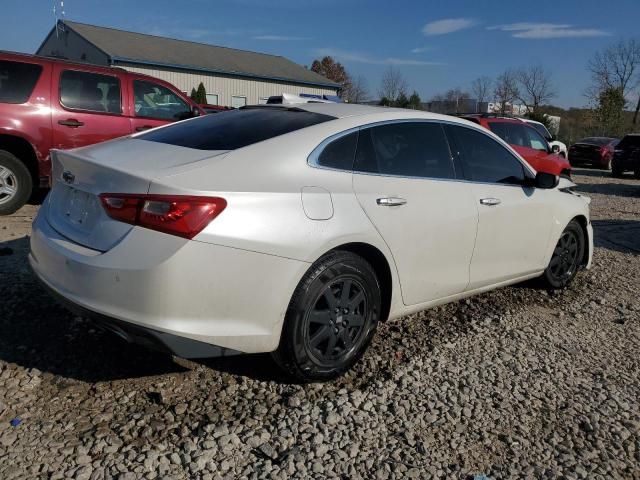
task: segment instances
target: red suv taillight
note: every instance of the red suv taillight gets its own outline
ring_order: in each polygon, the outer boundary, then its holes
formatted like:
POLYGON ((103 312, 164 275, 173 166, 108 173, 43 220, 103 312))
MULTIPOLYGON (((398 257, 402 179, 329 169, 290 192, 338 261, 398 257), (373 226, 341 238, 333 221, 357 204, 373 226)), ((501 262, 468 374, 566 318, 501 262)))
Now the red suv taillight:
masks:
POLYGON ((227 203, 225 199, 218 197, 207 197, 172 195, 156 195, 109 193, 102 193, 99 198, 106 213, 115 220, 190 239, 200 232, 227 207, 227 203))

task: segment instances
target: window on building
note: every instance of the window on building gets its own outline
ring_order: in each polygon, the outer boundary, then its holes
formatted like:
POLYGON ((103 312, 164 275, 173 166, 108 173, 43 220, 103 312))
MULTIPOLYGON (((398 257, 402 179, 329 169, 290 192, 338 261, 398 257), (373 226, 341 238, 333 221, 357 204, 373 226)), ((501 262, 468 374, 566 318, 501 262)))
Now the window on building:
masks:
POLYGON ((245 106, 247 103, 247 98, 244 96, 232 96, 232 101, 231 106, 234 108, 239 108, 245 106))
POLYGON ((173 91, 159 84, 150 81, 134 80, 134 87, 135 111, 136 116, 168 120, 179 120, 191 117, 191 109, 189 105, 173 91))
POLYGON ((80 71, 71 70, 67 70, 62 72, 60 80, 60 102, 65 108, 98 112, 117 114, 122 113, 121 100, 120 82, 117 77, 80 71))
POLYGON ((355 165, 355 170, 386 175, 395 175, 399 176, 446 179, 455 177, 450 151, 444 131, 439 123, 425 122, 399 122, 360 130, 355 165))
POLYGON ((26 63, 6 61, 0 61, 0 102, 17 104, 26 102, 30 97, 43 68, 38 65, 26 63))
POLYGON ((218 100, 218 95, 216 94, 208 94, 210 93, 206 94, 207 104, 214 105, 219 105, 218 100))

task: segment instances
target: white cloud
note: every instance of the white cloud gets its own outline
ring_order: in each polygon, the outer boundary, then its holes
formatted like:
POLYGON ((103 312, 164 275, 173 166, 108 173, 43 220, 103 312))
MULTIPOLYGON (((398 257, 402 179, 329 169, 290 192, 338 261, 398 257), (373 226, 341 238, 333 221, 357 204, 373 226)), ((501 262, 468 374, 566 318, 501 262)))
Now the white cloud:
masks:
POLYGON ((319 56, 331 56, 342 62, 351 62, 368 64, 381 65, 408 66, 429 66, 444 65, 439 62, 435 62, 401 58, 395 57, 377 58, 364 53, 343 51, 329 48, 315 49, 315 54, 319 56))
POLYGON ((427 23, 422 29, 423 34, 429 36, 447 34, 469 28, 477 24, 475 20, 467 18, 451 18, 449 19, 444 19, 427 23))
POLYGON ((424 46, 422 47, 417 47, 412 49, 411 52, 412 53, 414 54, 425 53, 425 52, 434 50, 434 47, 428 46, 424 46))
POLYGON ((310 40, 310 37, 291 36, 277 35, 257 35, 252 38, 256 40, 269 41, 297 41, 310 40))
POLYGON ((604 30, 587 28, 576 28, 572 25, 568 24, 538 23, 526 22, 520 22, 516 23, 499 25, 487 27, 488 30, 498 30, 512 33, 512 37, 516 38, 531 39, 571 38, 597 37, 610 35, 610 33, 604 30))

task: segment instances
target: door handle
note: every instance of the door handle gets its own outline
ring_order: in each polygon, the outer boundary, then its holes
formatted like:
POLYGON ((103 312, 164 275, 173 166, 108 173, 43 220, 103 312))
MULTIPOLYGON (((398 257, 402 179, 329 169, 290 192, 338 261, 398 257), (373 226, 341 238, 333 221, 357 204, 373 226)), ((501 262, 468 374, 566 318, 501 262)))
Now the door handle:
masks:
POLYGON ((144 126, 139 126, 134 129, 138 132, 139 132, 147 130, 153 128, 151 125, 142 125, 144 126))
POLYGON ((58 124, 72 128, 76 128, 80 127, 84 125, 84 122, 79 121, 75 119, 68 119, 66 120, 60 120, 59 119, 58 124))
POLYGON ((382 198, 378 198, 376 201, 377 204, 381 206, 399 206, 403 205, 407 203, 407 200, 403 198, 397 197, 384 197, 382 198))
POLYGON ((502 200, 495 198, 484 198, 480 199, 480 204, 488 206, 496 206, 500 204, 502 200))

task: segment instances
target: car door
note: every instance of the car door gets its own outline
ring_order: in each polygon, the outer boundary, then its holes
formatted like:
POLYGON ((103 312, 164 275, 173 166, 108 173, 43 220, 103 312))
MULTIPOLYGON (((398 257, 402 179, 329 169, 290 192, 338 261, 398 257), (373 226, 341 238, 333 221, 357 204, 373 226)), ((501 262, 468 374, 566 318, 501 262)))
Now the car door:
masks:
POLYGON ((103 70, 60 64, 56 64, 53 72, 52 97, 53 148, 65 149, 79 147, 130 134, 131 130, 130 120, 123 112, 122 98, 126 95, 126 87, 122 85, 118 74, 105 74, 103 70))
POLYGON ((158 82, 132 77, 131 98, 133 107, 132 118, 132 126, 134 131, 138 132, 166 124, 172 122, 192 117, 191 106, 174 91, 158 82))
POLYGON ((409 121, 405 122, 392 122, 360 129, 354 166, 353 187, 360 204, 392 252, 400 280, 403 301, 407 305, 414 305, 463 292, 469 280, 469 267, 475 240, 478 211, 467 183, 457 181, 450 150, 441 124, 434 122, 409 121))
POLYGON ((474 128, 450 124, 446 129, 450 141, 454 146, 454 155, 463 172, 479 210, 478 226, 474 252, 471 262, 469 290, 499 283, 527 275, 544 269, 544 256, 553 221, 551 192, 526 186, 525 178, 534 176, 516 156, 489 134, 474 128))

